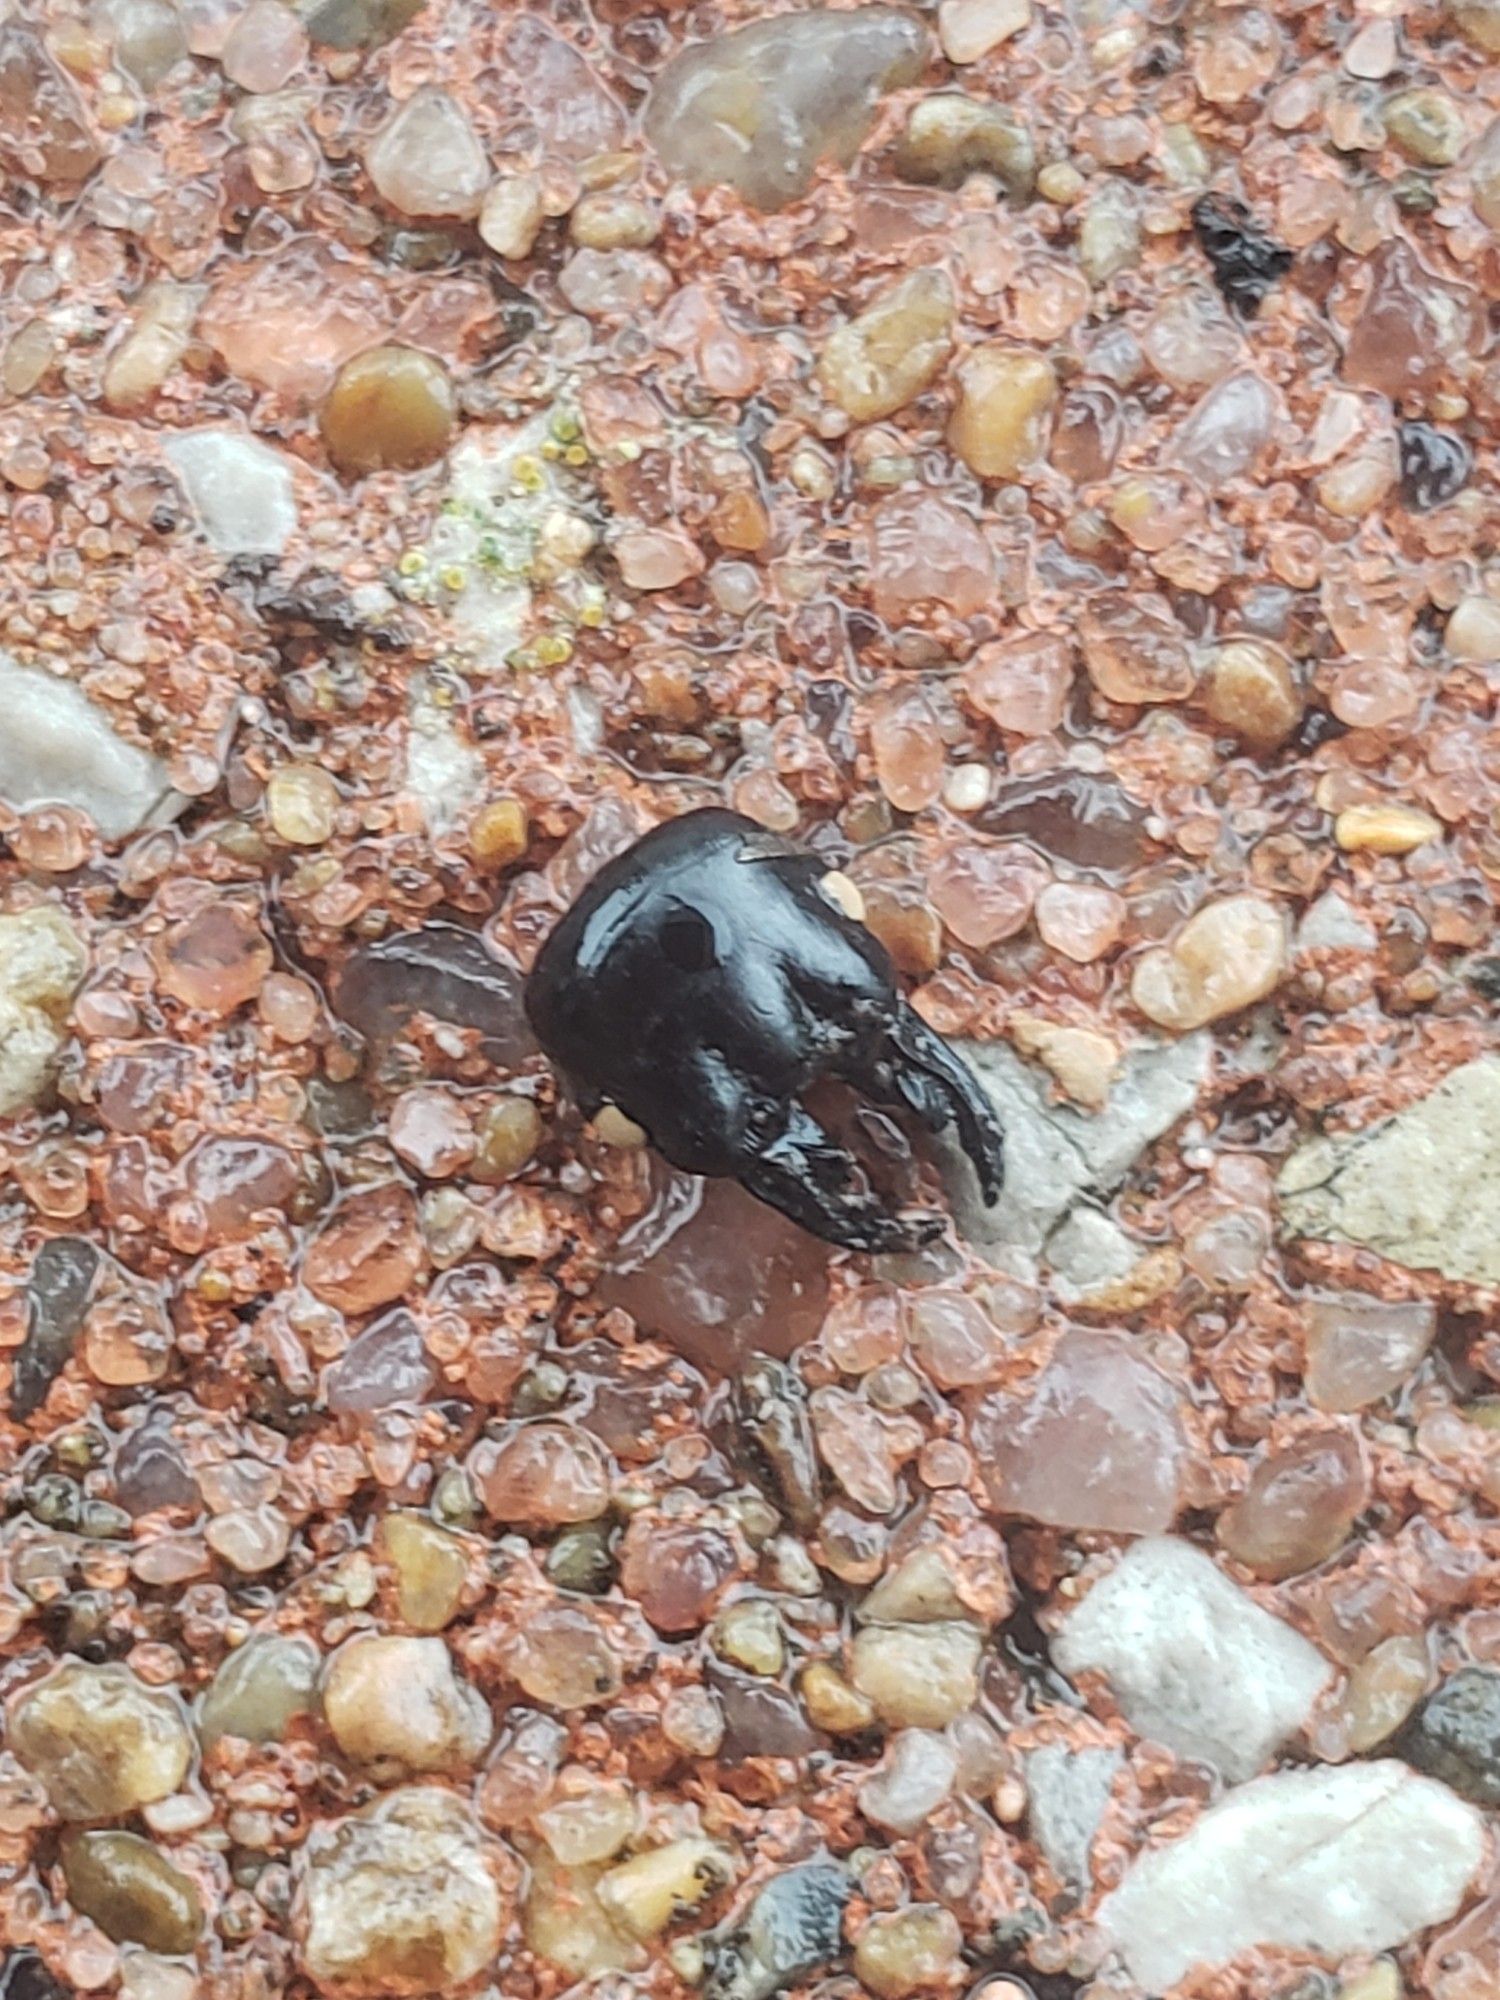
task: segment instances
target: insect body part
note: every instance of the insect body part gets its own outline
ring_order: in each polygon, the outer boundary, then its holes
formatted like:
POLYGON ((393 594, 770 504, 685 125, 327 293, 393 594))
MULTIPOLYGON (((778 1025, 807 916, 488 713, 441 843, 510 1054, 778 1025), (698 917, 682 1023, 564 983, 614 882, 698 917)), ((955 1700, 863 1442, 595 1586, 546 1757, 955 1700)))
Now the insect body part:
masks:
POLYGON ((526 1008, 534 1032, 590 1118, 608 1103, 638 1123, 671 1164, 709 1177, 729 1177, 824 1240, 862 1251, 909 1251, 941 1233, 941 1215, 892 1212, 870 1187, 856 1159, 808 1110, 803 1094, 819 1081, 843 1082, 881 1107, 911 1112, 933 1133, 954 1124, 988 1203, 998 1198, 1003 1176, 1003 1138, 990 1101, 970 1071, 900 995, 885 949, 819 884, 826 864, 734 812, 704 808, 658 826, 600 871, 547 939, 527 985, 526 1008))

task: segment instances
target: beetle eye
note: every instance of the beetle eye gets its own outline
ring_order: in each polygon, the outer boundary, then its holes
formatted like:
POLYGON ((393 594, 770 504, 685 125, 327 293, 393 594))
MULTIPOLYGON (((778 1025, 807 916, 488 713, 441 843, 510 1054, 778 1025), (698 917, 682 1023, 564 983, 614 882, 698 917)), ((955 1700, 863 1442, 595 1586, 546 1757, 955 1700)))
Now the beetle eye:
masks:
POLYGON ((662 923, 658 937, 664 954, 673 966, 684 972, 703 972, 713 969, 717 963, 717 942, 712 924, 699 912, 686 908, 673 911, 662 923))

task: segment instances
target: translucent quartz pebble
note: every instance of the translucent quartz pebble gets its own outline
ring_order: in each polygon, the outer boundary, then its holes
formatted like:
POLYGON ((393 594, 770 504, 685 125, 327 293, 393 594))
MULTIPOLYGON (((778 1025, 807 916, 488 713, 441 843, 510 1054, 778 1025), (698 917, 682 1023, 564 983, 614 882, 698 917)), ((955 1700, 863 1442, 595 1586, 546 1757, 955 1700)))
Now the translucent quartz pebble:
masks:
POLYGON ((646 116, 647 135, 669 169, 698 187, 726 182, 757 208, 771 212, 804 195, 821 160, 850 163, 871 126, 877 99, 885 90, 915 81, 923 66, 927 34, 912 16, 890 7, 872 6, 844 11, 817 9, 783 15, 689 47, 666 66, 652 93, 646 116))

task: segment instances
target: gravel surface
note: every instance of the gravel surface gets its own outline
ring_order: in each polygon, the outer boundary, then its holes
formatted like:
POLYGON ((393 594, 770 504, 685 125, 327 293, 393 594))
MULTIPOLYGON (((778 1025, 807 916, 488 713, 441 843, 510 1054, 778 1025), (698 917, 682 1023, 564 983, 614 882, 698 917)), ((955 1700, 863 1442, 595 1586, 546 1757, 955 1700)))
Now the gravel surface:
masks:
POLYGON ((0 1997, 253 2000, 415 1996, 911 2000, 1487 2000, 1499 1987, 1500 1032, 1500 582, 1493 302, 1500 298, 1500 3, 980 0, 795 9, 727 0, 22 0, 0 29, 0 1997), (972 1062, 1011 1136, 1008 1190, 986 1209, 961 1164, 883 1112, 850 1127, 890 1200, 956 1217, 930 1248, 884 1259, 831 1251, 738 1188, 669 1172, 616 1106, 585 1124, 534 1045, 520 997, 539 945, 599 866, 664 817, 723 804, 810 848, 891 955, 913 1006, 972 1062))

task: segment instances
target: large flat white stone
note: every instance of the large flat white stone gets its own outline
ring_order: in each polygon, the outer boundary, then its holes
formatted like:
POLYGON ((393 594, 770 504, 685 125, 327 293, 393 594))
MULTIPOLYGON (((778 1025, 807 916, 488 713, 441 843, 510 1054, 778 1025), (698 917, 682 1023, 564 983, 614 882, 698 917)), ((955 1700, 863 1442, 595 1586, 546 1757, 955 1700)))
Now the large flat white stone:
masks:
POLYGON ((1388 1120, 1349 1136, 1317 1139, 1292 1154, 1279 1179, 1284 1229, 1288 1235, 1360 1244, 1412 1269, 1436 1269, 1456 1280, 1485 1284, 1500 1283, 1500 1057, 1486 1056, 1456 1069, 1425 1098, 1388 1120))
POLYGON ((87 813, 105 839, 119 839, 135 831, 168 793, 165 769, 155 757, 119 738, 106 714, 73 684, 38 669, 24 668, 0 654, 0 798, 18 812, 44 805, 67 805, 87 813))
POLYGON ((1091 1669, 1104 1673, 1124 1716, 1135 1731, 1186 1758, 1211 1764, 1230 1782, 1252 1777, 1304 1722, 1332 1670, 1314 1645, 1262 1608, 1223 1574, 1211 1558, 1179 1539, 1162 1535, 1136 1543, 1068 1618, 1053 1646, 1054 1659, 1069 1676, 1091 1669))
POLYGON ((993 1209, 984 1205, 971 1169, 954 1147, 951 1152, 955 1215, 963 1235, 982 1252, 1041 1252, 1056 1225, 1082 1202, 1117 1190, 1140 1155, 1192 1109, 1207 1074, 1212 1051, 1211 1037, 1200 1033, 1162 1044, 1143 1044, 1126 1055, 1110 1087, 1107 1106, 1096 1114, 1053 1100, 1051 1078, 1004 1043, 961 1040, 954 1044, 991 1096, 1006 1134, 1007 1167, 1005 1188, 993 1209))
POLYGON ((1101 1906, 1098 1918, 1134 1978, 1157 1995, 1200 1965, 1220 1965, 1253 1946, 1279 1946, 1336 1960, 1351 1953, 1385 1951, 1455 1914, 1486 1854, 1484 1823, 1481 1814, 1434 1780, 1418 1777, 1396 1760, 1275 1774, 1243 1786, 1206 1811, 1180 1840, 1143 1856, 1101 1906))

